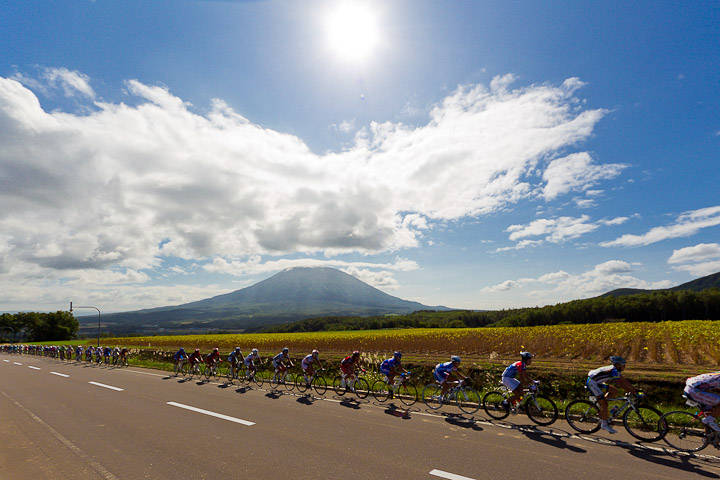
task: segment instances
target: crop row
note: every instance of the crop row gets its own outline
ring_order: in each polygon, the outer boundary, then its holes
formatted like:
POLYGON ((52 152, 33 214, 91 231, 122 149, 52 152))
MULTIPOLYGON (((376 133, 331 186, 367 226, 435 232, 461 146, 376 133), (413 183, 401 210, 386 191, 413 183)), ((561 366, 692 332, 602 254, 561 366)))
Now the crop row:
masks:
POLYGON ((255 347, 269 355, 287 346, 299 354, 316 349, 335 352, 358 350, 366 352, 386 353, 398 350, 413 354, 458 354, 486 356, 490 358, 515 356, 520 350, 528 350, 546 358, 560 358, 572 360, 601 360, 613 355, 622 355, 633 361, 668 364, 720 365, 720 323, 712 321, 675 321, 652 323, 613 323, 524 327, 457 329, 411 329, 358 331, 293 333, 156 336, 107 339, 106 343, 115 343, 138 347, 171 349, 180 347, 208 349, 217 347, 226 352, 238 345, 245 351, 255 347))

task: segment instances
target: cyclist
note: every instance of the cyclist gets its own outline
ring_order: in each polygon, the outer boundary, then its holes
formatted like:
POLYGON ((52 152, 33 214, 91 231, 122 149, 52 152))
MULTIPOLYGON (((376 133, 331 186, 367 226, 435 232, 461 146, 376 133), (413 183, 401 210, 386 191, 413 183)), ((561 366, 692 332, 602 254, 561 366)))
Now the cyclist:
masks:
POLYGON ((512 396, 502 402, 503 406, 508 409, 512 407, 515 403, 521 399, 523 394, 522 386, 529 386, 534 385, 534 381, 526 374, 527 366, 531 364, 534 354, 525 351, 520 353, 520 361, 514 362, 505 369, 502 375, 502 384, 512 392, 512 396))
POLYGON ((204 361, 208 368, 213 368, 220 359, 219 348, 215 347, 212 352, 205 357, 204 361))
POLYGON ((127 362, 129 351, 126 347, 122 347, 124 348, 120 349, 120 355, 121 361, 126 362, 127 362))
POLYGON ((451 361, 437 364, 433 372, 434 379, 442 386, 441 394, 444 396, 450 388, 451 384, 456 383, 460 380, 464 380, 468 378, 460 372, 458 368, 461 362, 461 358, 456 355, 452 355, 451 361))
POLYGON ((83 356, 83 347, 80 345, 78 345, 75 350, 76 354, 76 358, 75 356, 76 361, 81 361, 83 356))
POLYGON ((354 351, 351 355, 344 358, 341 362, 341 385, 344 389, 349 382, 351 386, 355 379, 355 368, 356 366, 364 372, 366 370, 359 366, 360 356, 360 351, 354 351))
POLYGON ((617 356, 610 356, 611 365, 598 368, 589 372, 586 385, 591 394, 598 399, 599 410, 599 414, 601 421, 601 428, 610 433, 617 433, 609 424, 608 419, 608 406, 607 397, 616 395, 617 391, 616 387, 607 383, 613 381, 624 390, 634 394, 638 392, 627 379, 621 376, 621 372, 625 369, 626 363, 625 357, 617 356))
POLYGON ((113 350, 112 355, 114 364, 115 363, 116 363, 119 358, 120 354, 120 349, 117 345, 113 350))
POLYGON ((98 347, 95 348, 95 360, 96 364, 100 364, 102 360, 103 350, 102 348, 98 346, 98 347))
POLYGON ((239 368, 243 361, 243 355, 239 346, 238 346, 228 355, 228 361, 231 366, 231 371, 233 375, 237 375, 239 368))
POLYGON ((720 431, 720 427, 715 420, 720 414, 720 375, 720 371, 710 373, 702 374, 697 376, 688 378, 684 390, 687 397, 700 403, 705 411, 709 411, 701 421, 716 431, 720 431))
POLYGON ((281 381, 280 380, 284 381, 287 370, 289 367, 293 367, 294 365, 289 357, 289 347, 284 347, 281 352, 274 356, 272 361, 275 373, 274 376, 275 380, 281 381), (287 362, 289 366, 284 363, 287 362))
POLYGON ((395 351, 392 357, 383 361, 380 366, 380 372, 386 376, 386 383, 391 387, 394 383, 394 377, 399 373, 406 373, 407 371, 402 367, 401 362, 402 355, 400 351, 395 351))
POLYGON ((323 369, 322 365, 319 359, 319 352, 316 348, 312 353, 304 357, 301 363, 301 366, 304 372, 305 376, 306 383, 309 384, 315 372, 313 364, 317 363, 321 369, 323 369))
POLYGON ((184 347, 181 347, 174 355, 174 361, 175 365, 180 365, 180 366, 188 360, 188 357, 184 347))
POLYGON ((92 362, 93 348, 90 346, 88 346, 85 352, 85 358, 86 362, 92 362))
POLYGON ((109 364, 110 362, 110 357, 112 353, 112 349, 108 346, 106 347, 105 347, 103 352, 104 354, 104 360, 106 364, 109 364))
POLYGON ((203 362, 203 358, 200 352, 200 351, 201 350, 196 348, 192 354, 188 357, 190 370, 191 370, 191 372, 195 365, 203 362))
POLYGON ((253 348, 250 354, 244 358, 244 364, 247 371, 248 376, 254 376, 256 372, 256 367, 254 361, 256 360, 260 360, 259 354, 257 348, 253 348))

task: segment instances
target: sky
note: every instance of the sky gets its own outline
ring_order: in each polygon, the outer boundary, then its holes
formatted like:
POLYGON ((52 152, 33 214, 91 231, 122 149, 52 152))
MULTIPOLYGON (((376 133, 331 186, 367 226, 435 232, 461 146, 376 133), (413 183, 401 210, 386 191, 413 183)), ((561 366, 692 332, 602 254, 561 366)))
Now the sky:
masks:
POLYGON ((389 294, 428 305, 467 309, 496 309, 541 306, 596 296, 616 288, 665 289, 720 270, 720 1, 566 1, 308 0, 296 1, 86 0, 39 2, 4 0, 0 6, 0 311, 58 311, 73 305, 92 306, 106 313, 181 304, 245 288, 286 269, 301 266, 328 266, 347 272, 389 294))

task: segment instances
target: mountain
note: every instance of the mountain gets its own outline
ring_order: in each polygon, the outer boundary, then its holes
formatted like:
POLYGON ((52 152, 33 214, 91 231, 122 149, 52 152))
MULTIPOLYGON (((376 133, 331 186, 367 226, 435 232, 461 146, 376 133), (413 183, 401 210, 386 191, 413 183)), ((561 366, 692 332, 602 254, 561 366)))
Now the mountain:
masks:
MULTIPOLYGON (((322 316, 368 316, 411 313, 418 310, 451 310, 443 306, 432 307, 391 296, 339 270, 328 268, 294 268, 279 273, 250 287, 207 299, 182 305, 103 315, 102 320, 113 333, 144 330, 148 328, 169 330, 218 329, 240 330, 322 316)), ((87 319, 88 329, 92 328, 93 322, 87 319)))
POLYGON ((718 272, 668 289, 658 290, 650 290, 626 288, 615 289, 600 296, 603 297, 616 297, 628 295, 645 294, 657 291, 679 291, 688 290, 698 292, 713 287, 720 288, 720 272, 718 272))

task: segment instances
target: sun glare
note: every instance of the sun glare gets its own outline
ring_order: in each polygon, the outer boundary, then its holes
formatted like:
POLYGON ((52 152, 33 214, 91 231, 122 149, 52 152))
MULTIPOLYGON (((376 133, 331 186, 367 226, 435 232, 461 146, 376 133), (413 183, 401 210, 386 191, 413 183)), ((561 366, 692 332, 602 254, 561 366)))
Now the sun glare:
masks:
POLYGON ((326 24, 330 48, 342 59, 349 62, 361 62, 367 59, 378 43, 378 37, 377 20, 368 4, 357 2, 343 2, 334 9, 327 17, 326 24))

